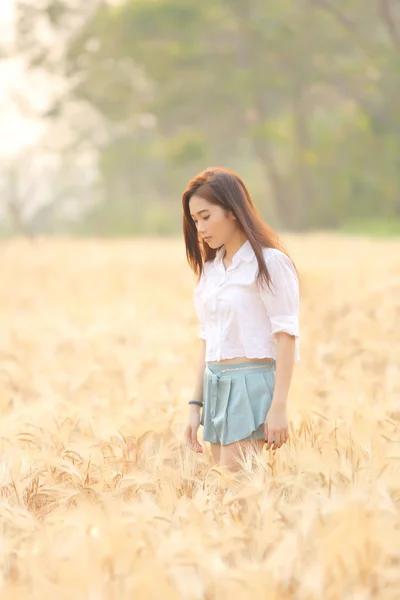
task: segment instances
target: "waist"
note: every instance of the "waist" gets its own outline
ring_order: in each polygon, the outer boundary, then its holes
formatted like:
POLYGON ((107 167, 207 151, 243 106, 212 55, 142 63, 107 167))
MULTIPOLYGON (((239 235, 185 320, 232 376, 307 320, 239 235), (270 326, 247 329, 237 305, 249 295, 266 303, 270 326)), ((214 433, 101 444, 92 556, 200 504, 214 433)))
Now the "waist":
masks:
POLYGON ((244 356, 242 357, 238 357, 226 359, 221 359, 218 361, 206 361, 213 364, 228 364, 226 365, 233 364, 245 364, 249 363, 254 364, 264 364, 271 361, 274 361, 274 359, 270 357, 256 358, 249 358, 244 356))
POLYGON ((266 359, 262 361, 258 360, 254 360, 231 363, 226 363, 219 361, 212 361, 206 362, 206 369, 215 374, 218 374, 224 372, 240 371, 247 370, 251 371, 255 370, 262 371, 271 371, 275 370, 276 366, 276 361, 273 359, 266 359))

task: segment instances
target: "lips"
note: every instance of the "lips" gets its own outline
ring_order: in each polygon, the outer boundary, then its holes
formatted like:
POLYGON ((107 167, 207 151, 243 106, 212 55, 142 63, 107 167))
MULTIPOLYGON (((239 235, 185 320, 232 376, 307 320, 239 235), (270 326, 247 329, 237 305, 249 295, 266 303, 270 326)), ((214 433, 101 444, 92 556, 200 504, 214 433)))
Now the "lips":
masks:
POLYGON ((203 238, 204 241, 209 241, 207 240, 211 239, 212 236, 208 236, 203 238))

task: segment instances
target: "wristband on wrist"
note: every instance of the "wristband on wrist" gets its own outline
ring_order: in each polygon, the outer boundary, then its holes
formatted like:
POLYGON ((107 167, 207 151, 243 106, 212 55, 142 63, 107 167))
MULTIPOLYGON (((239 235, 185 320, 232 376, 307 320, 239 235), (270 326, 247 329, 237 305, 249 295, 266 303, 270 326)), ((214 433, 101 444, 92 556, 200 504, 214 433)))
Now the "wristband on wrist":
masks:
POLYGON ((203 403, 199 401, 193 400, 192 400, 187 403, 190 405, 196 405, 200 407, 203 407, 203 403))

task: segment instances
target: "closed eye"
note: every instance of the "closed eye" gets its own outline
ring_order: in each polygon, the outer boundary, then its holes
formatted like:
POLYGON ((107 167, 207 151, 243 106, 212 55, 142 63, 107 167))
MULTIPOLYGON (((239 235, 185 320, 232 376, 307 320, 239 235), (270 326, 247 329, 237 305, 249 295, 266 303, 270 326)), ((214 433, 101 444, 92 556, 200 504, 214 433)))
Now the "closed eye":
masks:
MULTIPOLYGON (((206 217, 205 216, 203 220, 208 220, 210 217, 210 215, 206 217)), ((197 224, 197 221, 194 220, 194 223, 197 224)))

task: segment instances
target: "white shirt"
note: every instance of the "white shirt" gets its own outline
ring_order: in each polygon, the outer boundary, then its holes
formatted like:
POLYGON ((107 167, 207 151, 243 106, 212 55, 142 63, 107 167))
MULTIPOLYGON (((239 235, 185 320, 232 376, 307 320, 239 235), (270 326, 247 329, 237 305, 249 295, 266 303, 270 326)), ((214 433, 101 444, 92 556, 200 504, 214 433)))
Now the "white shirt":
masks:
POLYGON ((223 263, 224 247, 219 249, 214 260, 206 262, 198 285, 194 289, 194 305, 200 324, 199 337, 206 341, 206 362, 239 357, 276 359, 276 345, 275 334, 282 331, 295 336, 295 360, 299 361, 299 282, 291 260, 280 250, 264 247, 263 254, 271 279, 272 292, 264 283, 262 288, 255 283, 259 264, 248 239, 234 255, 230 266, 226 270, 223 263))

